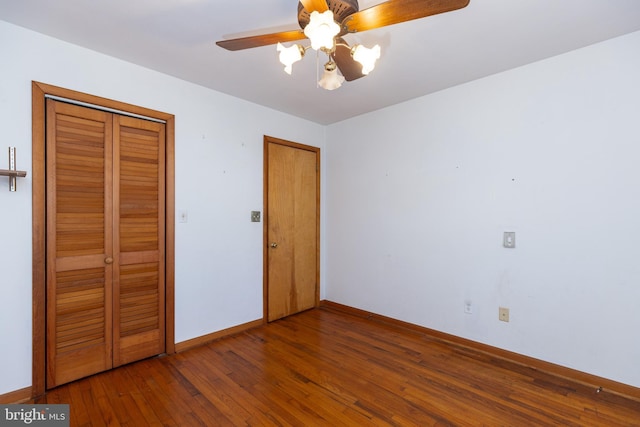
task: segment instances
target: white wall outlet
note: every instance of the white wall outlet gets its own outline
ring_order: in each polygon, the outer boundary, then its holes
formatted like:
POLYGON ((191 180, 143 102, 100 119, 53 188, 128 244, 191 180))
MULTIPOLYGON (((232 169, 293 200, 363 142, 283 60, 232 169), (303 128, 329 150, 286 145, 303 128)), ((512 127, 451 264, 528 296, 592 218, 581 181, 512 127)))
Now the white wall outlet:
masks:
POLYGON ((509 308, 501 307, 499 307, 499 319, 500 321, 509 322, 509 308))
POLYGON ((464 306, 464 312, 467 314, 472 314, 473 312, 473 307, 471 301, 465 301, 464 306))

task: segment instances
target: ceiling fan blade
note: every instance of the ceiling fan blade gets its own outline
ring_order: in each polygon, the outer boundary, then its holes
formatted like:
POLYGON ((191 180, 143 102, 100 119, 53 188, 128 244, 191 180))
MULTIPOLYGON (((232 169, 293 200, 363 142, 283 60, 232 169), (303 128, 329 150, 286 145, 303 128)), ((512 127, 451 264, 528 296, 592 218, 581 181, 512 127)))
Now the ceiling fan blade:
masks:
POLYGON ((469 4, 469 0, 389 0, 385 2, 360 11, 353 14, 346 18, 342 24, 346 28, 348 32, 359 32, 413 20, 429 16, 464 8, 469 4))
POLYGON ((365 76, 362 72, 362 65, 353 59, 351 53, 351 49, 342 38, 336 38, 336 50, 330 55, 336 64, 346 81, 352 81, 365 76))
POLYGON ((327 0, 300 0, 300 2, 308 13, 315 11, 322 13, 328 10, 327 0))
POLYGON ((294 30, 276 33, 245 37, 220 41, 216 42, 217 45, 228 50, 234 51, 258 47, 275 44, 279 42, 288 42, 301 40, 306 38, 302 30, 298 29, 299 30, 294 30))

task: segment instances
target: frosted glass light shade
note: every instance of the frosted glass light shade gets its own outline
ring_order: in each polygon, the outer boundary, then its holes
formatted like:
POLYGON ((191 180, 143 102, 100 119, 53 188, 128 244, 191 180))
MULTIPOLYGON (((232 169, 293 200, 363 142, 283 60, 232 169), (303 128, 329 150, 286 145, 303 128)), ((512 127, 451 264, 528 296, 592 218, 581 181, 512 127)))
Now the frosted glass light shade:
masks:
POLYGON ((380 46, 376 45, 370 49, 365 47, 361 45, 357 45, 352 48, 352 52, 353 59, 359 62, 362 66, 362 73, 365 75, 369 74, 375 67, 375 63, 380 57, 380 46))
POLYGON ((333 18, 333 13, 330 9, 322 13, 313 10, 310 16, 310 21, 305 28, 304 31, 305 36, 308 37, 311 42, 311 47, 316 50, 323 48, 332 49, 334 42, 334 38, 340 31, 340 26, 336 24, 333 18))
POLYGON ((281 53, 279 53, 279 59, 282 64, 285 65, 284 71, 288 74, 292 74, 292 64, 300 60, 301 60, 304 53, 304 48, 296 44, 290 47, 286 47, 279 42, 277 45, 277 51, 281 53))
POLYGON ((324 89, 329 90, 333 90, 340 87, 345 80, 345 78, 337 73, 337 69, 335 63, 330 62, 325 66, 325 70, 322 77, 318 83, 318 85, 324 89))

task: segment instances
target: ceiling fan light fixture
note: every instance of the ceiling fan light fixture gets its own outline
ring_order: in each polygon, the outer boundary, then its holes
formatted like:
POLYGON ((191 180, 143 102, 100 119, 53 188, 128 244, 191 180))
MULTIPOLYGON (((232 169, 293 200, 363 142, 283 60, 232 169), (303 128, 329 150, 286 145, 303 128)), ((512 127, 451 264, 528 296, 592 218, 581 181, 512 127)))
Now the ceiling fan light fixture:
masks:
POLYGON ((376 62, 380 57, 380 46, 376 45, 370 49, 358 44, 352 47, 351 54, 353 59, 362 64, 362 73, 365 75, 369 74, 375 67, 376 62))
POLYGON ((321 48, 332 49, 334 45, 334 38, 340 31, 340 26, 334 21, 333 12, 330 10, 326 10, 325 12, 321 13, 313 11, 310 16, 310 21, 304 29, 304 34, 311 42, 311 47, 316 50, 320 50, 321 48))
POLYGON ((277 50, 279 53, 279 59, 282 64, 286 66, 284 69, 287 74, 291 75, 292 71, 292 67, 293 63, 301 60, 304 55, 305 51, 304 47, 300 45, 296 44, 287 48, 279 42, 277 45, 277 50))
POLYGON ((345 77, 337 73, 337 67, 335 62, 330 61, 325 64, 325 70, 322 77, 318 82, 318 85, 324 89, 329 90, 333 90, 339 88, 345 80, 345 77))
POLYGON ((378 0, 375 5, 360 10, 358 0, 299 0, 297 4, 299 29, 282 31, 266 34, 223 40, 216 42, 218 46, 231 51, 253 48, 277 43, 280 60, 285 67, 285 72, 292 74, 292 64, 302 59, 307 49, 325 52, 337 64, 335 69, 327 69, 318 83, 322 87, 334 89, 342 83, 341 78, 347 81, 352 81, 367 75, 373 70, 380 55, 380 48, 378 44, 371 49, 356 44, 352 49, 341 37, 348 34, 376 29, 452 11, 463 8, 469 4, 469 0, 378 0), (299 40, 305 37, 309 39, 311 46, 296 45, 288 48, 276 42, 291 42, 299 40), (330 85, 327 81, 335 82, 330 85))

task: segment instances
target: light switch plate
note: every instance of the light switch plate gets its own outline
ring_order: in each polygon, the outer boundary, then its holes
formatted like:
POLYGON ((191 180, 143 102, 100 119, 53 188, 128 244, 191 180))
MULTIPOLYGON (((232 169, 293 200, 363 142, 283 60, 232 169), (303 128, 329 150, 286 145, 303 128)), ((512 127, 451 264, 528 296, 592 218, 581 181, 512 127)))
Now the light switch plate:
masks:
POLYGON ((506 248, 515 248, 515 232, 504 232, 503 241, 503 246, 506 248))
POLYGON ((251 211, 251 222, 260 222, 261 212, 259 211, 251 211))

